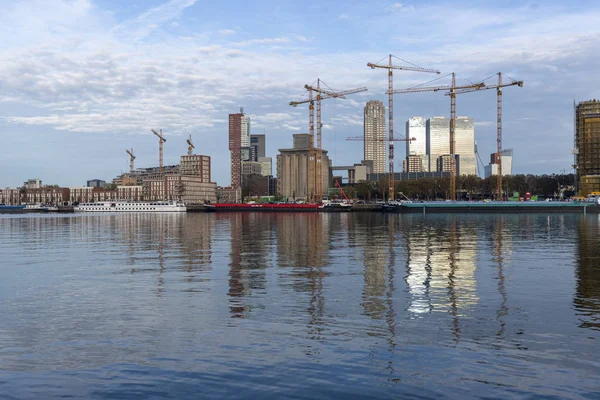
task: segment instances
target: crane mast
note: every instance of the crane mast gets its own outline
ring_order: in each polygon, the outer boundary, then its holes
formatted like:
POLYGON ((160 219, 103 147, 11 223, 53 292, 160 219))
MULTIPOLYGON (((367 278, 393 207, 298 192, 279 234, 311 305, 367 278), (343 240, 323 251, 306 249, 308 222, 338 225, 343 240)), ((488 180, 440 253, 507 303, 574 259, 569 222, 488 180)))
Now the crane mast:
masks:
POLYGON ((394 146, 393 111, 393 96, 394 92, 393 85, 393 69, 406 70, 416 72, 424 72, 440 74, 438 70, 406 66, 399 66, 393 65, 392 60, 393 55, 390 53, 388 64, 381 64, 369 63, 366 65, 372 69, 379 68, 388 69, 388 121, 388 174, 389 200, 394 201, 394 188, 395 184, 394 169, 394 146))
POLYGON ((195 147, 192 142, 192 138, 190 134, 188 140, 187 138, 188 148, 188 155, 192 155, 192 152, 195 147))
POLYGON ((133 148, 129 149, 126 149, 126 153, 130 156, 130 173, 133 173, 134 171, 134 161, 136 157, 135 157, 133 152, 133 148))
POLYGON ((309 103, 309 182, 308 186, 310 195, 311 202, 320 202, 322 199, 323 182, 322 169, 322 138, 321 101, 326 99, 335 98, 343 98, 347 95, 367 91, 367 88, 358 88, 341 91, 333 91, 322 89, 320 83, 320 79, 317 79, 317 88, 306 84, 305 88, 309 93, 309 99, 307 100, 290 102, 289 104, 294 107, 300 104, 309 103), (317 118, 317 147, 314 146, 314 116, 315 100, 316 100, 317 118), (316 99, 312 96, 314 91, 316 94, 316 99))
POLYGON ((159 139, 159 170, 161 175, 163 172, 163 143, 167 140, 163 137, 162 133, 162 129, 160 129, 160 133, 156 132, 155 130, 151 129, 151 130, 159 139))

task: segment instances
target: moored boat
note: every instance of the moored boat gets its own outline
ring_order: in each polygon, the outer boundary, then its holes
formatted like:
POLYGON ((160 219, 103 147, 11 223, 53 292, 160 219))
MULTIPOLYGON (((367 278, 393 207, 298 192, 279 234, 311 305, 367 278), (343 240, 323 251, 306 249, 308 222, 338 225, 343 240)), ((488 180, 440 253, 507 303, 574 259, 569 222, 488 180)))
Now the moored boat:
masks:
POLYGON ((124 201, 103 201, 105 202, 84 203, 80 203, 74 206, 74 212, 96 212, 100 213, 105 212, 186 212, 186 207, 184 203, 180 201, 152 201, 146 202, 124 201))

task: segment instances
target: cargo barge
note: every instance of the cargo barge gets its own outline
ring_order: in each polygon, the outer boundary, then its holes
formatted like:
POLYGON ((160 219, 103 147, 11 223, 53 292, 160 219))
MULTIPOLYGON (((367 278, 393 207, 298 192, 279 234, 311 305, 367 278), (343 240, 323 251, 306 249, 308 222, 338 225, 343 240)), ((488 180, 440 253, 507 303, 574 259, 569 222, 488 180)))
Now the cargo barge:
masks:
POLYGON ((585 202, 404 202, 392 206, 384 207, 384 211, 402 213, 420 213, 424 214, 431 213, 578 213, 583 214, 600 212, 600 206, 593 203, 585 202))
POLYGON ((292 203, 276 204, 259 204, 237 203, 218 203, 214 205, 214 211, 220 212, 227 211, 242 211, 263 212, 267 211, 276 212, 316 212, 320 210, 320 204, 296 204, 292 203))

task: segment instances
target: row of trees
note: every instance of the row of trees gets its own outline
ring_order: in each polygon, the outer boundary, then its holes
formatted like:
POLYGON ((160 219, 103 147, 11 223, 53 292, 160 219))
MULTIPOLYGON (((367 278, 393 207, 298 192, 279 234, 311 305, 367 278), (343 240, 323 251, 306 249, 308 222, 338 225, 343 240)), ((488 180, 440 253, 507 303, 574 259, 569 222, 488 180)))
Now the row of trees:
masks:
MULTIPOLYGON (((519 192, 521 196, 528 192, 532 194, 547 198, 556 198, 562 194, 569 198, 573 193, 574 174, 527 175, 515 175, 503 177, 503 189, 504 197, 510 197, 515 192, 519 192)), ((400 192, 411 199, 431 200, 440 199, 447 199, 449 195, 449 176, 439 178, 423 178, 414 180, 396 181, 395 186, 396 195, 400 192)), ((496 199, 497 180, 496 176, 484 179, 474 175, 458 176, 456 182, 458 195, 464 199, 496 199)), ((389 197, 388 183, 384 178, 376 182, 362 182, 344 187, 344 191, 349 198, 356 198, 368 201, 382 200, 389 197)))

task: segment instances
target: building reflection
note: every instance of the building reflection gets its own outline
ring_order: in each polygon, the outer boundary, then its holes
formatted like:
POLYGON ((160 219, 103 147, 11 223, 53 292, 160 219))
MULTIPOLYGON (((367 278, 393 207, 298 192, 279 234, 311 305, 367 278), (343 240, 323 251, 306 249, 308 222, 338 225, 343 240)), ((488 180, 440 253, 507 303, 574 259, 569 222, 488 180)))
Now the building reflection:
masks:
MULTIPOLYGON (((308 296, 308 303, 305 310, 308 315, 307 328, 307 338, 316 341, 322 340, 325 328, 324 315, 325 304, 324 287, 324 280, 328 276, 327 269, 330 263, 329 252, 332 245, 332 231, 341 229, 341 219, 348 216, 332 215, 321 213, 283 213, 274 215, 275 221, 275 235, 277 243, 277 265, 286 276, 282 281, 296 293, 308 296)), ((313 344, 306 349, 306 355, 317 355, 320 351, 318 345, 313 344)))
POLYGON ((574 305, 577 311, 577 315, 580 322, 579 326, 583 328, 590 328, 594 330, 600 330, 600 215, 588 215, 590 216, 580 218, 578 228, 578 264, 576 270, 576 291, 574 299, 574 305))
MULTIPOLYGON (((182 215, 175 213, 146 214, 142 213, 126 213, 118 215, 102 216, 89 216, 80 218, 77 222, 87 229, 113 229, 125 244, 130 274, 149 271, 157 272, 157 284, 156 293, 160 296, 165 292, 165 272, 170 268, 176 268, 184 273, 184 282, 188 285, 184 291, 201 291, 193 285, 206 282, 210 273, 211 253, 211 231, 214 225, 214 219, 198 215, 182 215), (107 224, 106 218, 110 218, 111 223, 107 224), (156 260, 154 265, 150 260, 156 260)), ((121 251, 118 247, 115 251, 121 251)))
POLYGON ((418 229, 408 225, 404 231, 406 236, 407 256, 405 281, 410 295, 409 303, 407 310, 415 316, 433 312, 445 312, 451 315, 452 321, 451 329, 456 341, 461 338, 461 318, 470 313, 478 301, 476 277, 477 229, 467 221, 463 219, 459 225, 456 215, 452 215, 442 219, 434 219, 418 229))
POLYGON ((271 239, 271 215, 256 213, 233 213, 226 216, 230 224, 231 244, 228 294, 229 298, 229 307, 232 318, 245 318, 254 309, 265 307, 260 304, 251 304, 253 292, 266 292, 266 270, 268 263, 268 249, 271 239))

